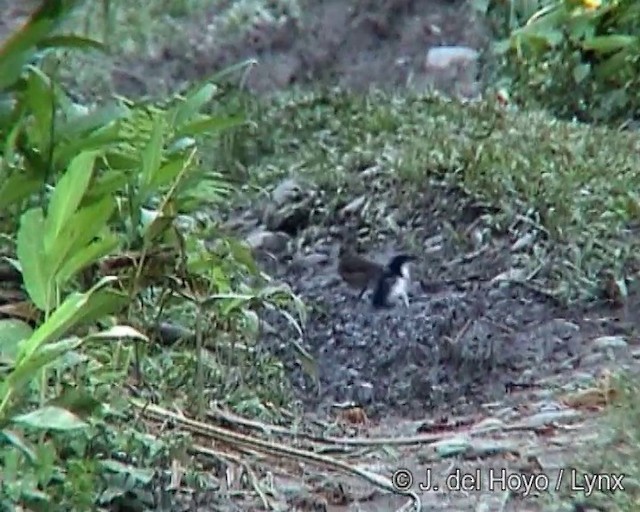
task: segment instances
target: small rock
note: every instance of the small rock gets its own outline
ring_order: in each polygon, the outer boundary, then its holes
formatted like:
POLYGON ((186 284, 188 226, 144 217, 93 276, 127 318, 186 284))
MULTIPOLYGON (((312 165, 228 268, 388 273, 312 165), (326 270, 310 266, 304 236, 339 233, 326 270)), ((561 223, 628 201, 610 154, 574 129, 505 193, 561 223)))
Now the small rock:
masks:
POLYGON ((289 178, 281 182, 271 193, 271 197, 276 206, 280 206, 290 201, 298 198, 303 192, 303 187, 295 179, 289 178))
POLYGON ((585 354, 580 361, 581 365, 588 367, 597 365, 602 364, 605 358, 604 354, 600 352, 594 352, 589 354, 585 354))
POLYGON ((341 214, 350 214, 355 212, 361 209, 364 204, 366 200, 366 195, 362 195, 357 198, 353 200, 341 209, 341 214))
POLYGON ((598 348, 622 348, 627 347, 627 343, 623 336, 603 336, 593 340, 594 346, 598 348))
POLYGON ((314 195, 314 191, 308 187, 304 187, 297 181, 293 179, 286 179, 279 184, 271 193, 271 200, 264 209, 263 222, 267 228, 272 231, 282 231, 292 235, 296 234, 302 229, 307 226, 311 212, 314 195))
POLYGON ((513 281, 518 282, 523 280, 526 276, 526 269, 518 268, 512 268, 508 270, 499 274, 492 278, 490 282, 493 283, 505 281, 513 281))
POLYGON ((536 235, 534 232, 529 232, 514 242, 511 247, 509 251, 515 252, 519 251, 530 246, 534 242, 536 235))
POLYGON ((557 337, 563 340, 570 340, 574 335, 580 331, 580 327, 574 323, 568 321, 562 318, 556 318, 548 322, 539 326, 535 333, 542 339, 553 336, 557 337))
POLYGON ((443 246, 444 238, 442 235, 439 234, 434 236, 427 238, 423 241, 423 247, 427 253, 431 253, 441 251, 443 246))
POLYGON ((432 68, 446 68, 455 65, 474 65, 479 57, 479 52, 469 47, 459 46, 441 46, 429 49, 426 60, 426 65, 427 69, 432 68))
POLYGON ((382 174, 383 170, 381 166, 379 165, 374 165, 372 166, 367 168, 361 172, 361 177, 364 178, 362 179, 375 177, 377 175, 382 174))
POLYGON ((329 255, 322 253, 318 252, 314 252, 306 255, 301 255, 295 256, 291 264, 291 269, 295 271, 299 271, 314 268, 321 266, 329 261, 329 255))
POLYGON ((354 389, 354 397, 356 402, 361 405, 367 405, 372 403, 374 398, 374 387, 372 383, 364 381, 357 384, 354 389))
POLYGON ((246 238, 246 242, 253 251, 262 250, 275 254, 283 252, 286 250, 290 238, 286 233, 278 232, 274 232, 260 229, 250 233, 246 238))
POLYGON ((486 237, 488 230, 479 228, 474 228, 471 233, 469 237, 474 249, 478 249, 484 245, 486 237))

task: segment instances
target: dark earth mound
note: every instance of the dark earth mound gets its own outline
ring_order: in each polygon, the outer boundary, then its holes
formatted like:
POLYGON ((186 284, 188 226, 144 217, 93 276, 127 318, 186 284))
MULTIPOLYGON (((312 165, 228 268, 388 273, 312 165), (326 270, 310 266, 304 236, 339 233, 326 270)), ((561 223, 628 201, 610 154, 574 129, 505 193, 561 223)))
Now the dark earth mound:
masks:
MULTIPOLYGON (((584 311, 570 311, 562 307, 552 298, 524 284, 500 278, 512 272, 517 254, 509 249, 515 240, 497 234, 480 249, 464 250, 453 237, 443 232, 442 225, 452 222, 460 233, 478 223, 460 206, 457 219, 452 207, 440 209, 439 203, 464 205, 463 198, 449 197, 424 201, 432 206, 420 220, 421 244, 439 237, 438 250, 420 258, 414 273, 429 280, 415 286, 409 309, 400 306, 388 311, 375 311, 366 298, 358 302, 357 294, 336 278, 335 260, 322 267, 314 266, 301 273, 298 269, 285 270, 280 276, 289 282, 310 308, 305 343, 318 363, 320 375, 320 390, 297 366, 286 341, 277 342, 279 356, 288 362, 303 403, 310 409, 325 409, 336 403, 355 401, 374 413, 394 414, 404 417, 423 417, 435 414, 467 414, 482 404, 502 399, 509 390, 535 384, 545 377, 569 370, 580 370, 582 358, 594 350, 591 343, 607 326, 585 319, 584 311)), ((381 251, 370 251, 370 256, 377 260, 381 251)), ((591 317, 603 318, 602 312, 591 317)))

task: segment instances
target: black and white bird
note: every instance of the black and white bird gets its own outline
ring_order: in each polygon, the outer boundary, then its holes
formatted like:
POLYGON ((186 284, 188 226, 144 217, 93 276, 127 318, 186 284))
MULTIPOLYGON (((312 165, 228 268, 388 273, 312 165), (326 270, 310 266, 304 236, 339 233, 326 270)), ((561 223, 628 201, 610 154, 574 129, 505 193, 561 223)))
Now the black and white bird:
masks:
POLYGON ((400 298, 408 308, 409 304, 409 300, 408 293, 410 282, 409 264, 417 259, 407 254, 400 254, 391 258, 377 282, 372 298, 372 304, 374 308, 388 308, 393 306, 400 298))

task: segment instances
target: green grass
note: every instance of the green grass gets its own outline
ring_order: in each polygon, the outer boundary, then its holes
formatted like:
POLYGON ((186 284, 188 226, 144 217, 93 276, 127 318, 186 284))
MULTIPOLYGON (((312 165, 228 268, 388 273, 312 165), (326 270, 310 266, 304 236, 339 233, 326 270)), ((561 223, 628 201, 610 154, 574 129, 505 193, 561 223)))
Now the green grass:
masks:
POLYGON ((604 416, 594 428, 598 435, 596 440, 589 441, 589 450, 578 454, 573 465, 577 475, 624 475, 622 481, 623 491, 608 492, 606 487, 598 489, 587 497, 585 492, 572 492, 574 502, 582 502, 588 511, 590 506, 602 506, 606 510, 626 511, 631 512, 637 510, 640 503, 640 428, 639 394, 636 379, 629 374, 621 373, 613 378, 610 384, 616 392, 615 399, 604 416))
POLYGON ((508 112, 490 103, 465 105, 434 95, 416 97, 390 96, 380 93, 362 96, 333 91, 282 96, 267 105, 263 102, 254 114, 254 127, 236 135, 234 153, 240 156, 250 175, 263 186, 292 173, 309 178, 327 192, 334 205, 363 193, 376 194, 381 201, 407 210, 420 204, 420 193, 410 194, 412 204, 397 202, 392 190, 420 190, 433 178, 461 188, 469 196, 499 208, 500 212, 492 217, 496 230, 501 231, 523 215, 536 230, 537 247, 528 255, 528 265, 532 268, 542 265, 556 292, 565 299, 589 299, 598 294, 606 273, 628 277, 638 246, 631 232, 640 211, 640 170, 637 166, 637 155, 640 145, 635 134, 598 127, 560 121, 543 112, 508 112), (362 180, 357 170, 378 165, 382 172, 376 180, 362 180))

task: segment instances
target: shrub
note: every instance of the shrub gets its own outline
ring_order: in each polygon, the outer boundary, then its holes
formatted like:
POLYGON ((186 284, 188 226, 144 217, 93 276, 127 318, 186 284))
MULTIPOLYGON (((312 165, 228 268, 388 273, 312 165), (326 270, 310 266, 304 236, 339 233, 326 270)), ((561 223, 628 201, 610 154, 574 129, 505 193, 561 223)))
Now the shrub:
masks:
POLYGON ((476 5, 494 20, 494 29, 499 36, 507 36, 494 46, 501 63, 501 72, 505 74, 514 98, 527 105, 537 104, 549 107, 558 115, 582 120, 618 123, 628 119, 629 112, 636 112, 640 103, 638 88, 640 81, 640 5, 633 0, 549 0, 542 2, 484 2, 476 5))
MULTIPOLYGON (((264 285, 245 246, 215 229, 215 219, 203 221, 213 235, 215 251, 205 245, 202 232, 191 213, 206 206, 214 217, 216 204, 226 199, 232 189, 222 175, 199 164, 199 143, 203 135, 211 138, 244 122, 243 117, 202 113, 216 97, 216 84, 204 82, 158 106, 120 100, 90 108, 73 102, 47 67, 61 47, 103 51, 99 42, 54 31, 80 2, 47 0, 36 10, 27 23, 0 48, 0 155, 0 217, 4 259, 12 279, 3 281, 0 326, 1 375, 0 390, 1 481, 0 500, 4 509, 19 504, 32 510, 59 509, 87 510, 97 503, 106 503, 151 482, 155 471, 145 469, 164 461, 171 446, 143 435, 144 428, 127 421, 126 387, 133 364, 137 383, 158 381, 160 389, 177 374, 191 378, 172 398, 202 416, 209 395, 228 402, 233 385, 211 389, 206 383, 209 372, 221 373, 221 362, 208 357, 205 345, 214 345, 221 352, 234 353, 236 341, 256 339, 257 311, 262 305, 285 309, 293 299, 301 315, 301 305, 286 287, 264 285), (168 368, 151 357, 156 349, 149 343, 156 326, 164 320, 177 321, 187 318, 193 321, 195 350, 169 354, 168 368), (259 283, 255 289, 243 284, 250 275, 259 283), (220 342, 224 335, 232 339, 231 347, 220 342)), ((277 366, 272 363, 264 380, 283 381, 277 366)), ((251 371, 244 379, 251 384, 251 371)))

